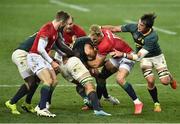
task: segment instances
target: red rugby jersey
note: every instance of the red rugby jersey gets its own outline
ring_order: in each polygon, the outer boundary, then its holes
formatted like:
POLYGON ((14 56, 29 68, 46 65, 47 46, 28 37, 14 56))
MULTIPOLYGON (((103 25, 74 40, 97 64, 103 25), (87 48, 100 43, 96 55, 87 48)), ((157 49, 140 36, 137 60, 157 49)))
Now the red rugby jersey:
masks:
POLYGON ((72 28, 72 31, 68 33, 69 32, 63 31, 63 37, 65 41, 66 44, 68 45, 72 43, 72 41, 73 43, 72 38, 74 35, 78 38, 79 37, 86 36, 86 33, 83 29, 83 28, 78 25, 74 24, 72 28))
POLYGON ((52 23, 53 22, 49 22, 42 26, 37 35, 31 49, 30 50, 31 53, 38 53, 38 50, 37 50, 40 37, 46 38, 48 39, 48 43, 45 49, 47 53, 50 51, 53 45, 57 39, 58 35, 58 33, 56 29, 54 27, 52 23))
POLYGON ((131 53, 133 51, 131 47, 122 39, 114 35, 111 31, 106 29, 102 29, 102 31, 104 35, 104 36, 101 42, 100 41, 100 45, 99 43, 97 47, 98 49, 98 54, 105 55, 109 54, 108 53, 113 51, 113 49, 115 49, 122 52, 127 53, 131 53))

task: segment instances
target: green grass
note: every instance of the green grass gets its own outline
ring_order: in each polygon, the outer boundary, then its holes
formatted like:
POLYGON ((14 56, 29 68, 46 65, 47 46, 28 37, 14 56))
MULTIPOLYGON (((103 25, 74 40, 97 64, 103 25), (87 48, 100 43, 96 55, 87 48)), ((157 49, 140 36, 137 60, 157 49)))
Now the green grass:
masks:
MULTIPOLYGON (((23 81, 19 75, 15 65, 11 62, 11 55, 14 49, 28 36, 36 31, 45 23, 52 20, 56 11, 59 10, 64 10, 70 12, 74 17, 76 23, 82 25, 87 32, 90 25, 93 24, 98 24, 102 25, 107 24, 111 24, 116 25, 125 24, 124 20, 128 19, 135 21, 143 14, 149 12, 155 12, 158 16, 154 26, 172 31, 177 32, 177 35, 170 35, 158 32, 160 38, 159 42, 164 53, 168 64, 168 68, 177 80, 180 81, 179 74, 180 70, 179 59, 180 52, 179 48, 180 44, 180 24, 179 20, 180 16, 180 0, 153 0, 149 1, 139 0, 110 0, 78 0, 74 1, 70 0, 62 1, 66 3, 78 5, 90 9, 90 12, 82 12, 62 6, 53 4, 46 0, 29 0, 25 1, 21 0, 1 0, 0 3, 0 74, 0 85, 20 85, 23 81)), ((4 102, 12 97, 19 87, 14 87, 8 88, 0 87, 0 123, 10 122, 13 123, 47 123, 51 122, 82 123, 153 123, 173 123, 180 122, 180 99, 180 92, 179 88, 174 91, 168 86, 164 86, 160 84, 159 80, 156 81, 158 89, 159 97, 163 111, 160 113, 153 113, 153 103, 146 89, 146 86, 138 86, 135 84, 146 84, 146 81, 144 80, 139 67, 139 63, 137 63, 132 72, 127 79, 127 80, 131 82, 139 97, 144 103, 144 107, 143 114, 138 116, 133 115, 133 104, 127 94, 118 85, 115 87, 108 87, 109 93, 121 100, 121 104, 117 106, 113 106, 101 100, 104 110, 112 114, 112 117, 97 117, 93 115, 93 111, 81 111, 82 101, 75 91, 75 87, 58 87, 55 91, 53 98, 52 112, 57 114, 56 118, 50 118, 38 117, 35 115, 23 112, 20 107, 23 100, 18 102, 18 108, 23 114, 20 116, 11 115, 9 111, 4 107, 4 102)), ((131 34, 121 33, 120 36, 127 40, 130 45, 134 47, 131 34)), ((36 105, 39 100, 39 88, 33 99, 33 104, 36 105)), ((115 84, 115 76, 108 79, 108 84, 115 84)), ((70 84, 59 76, 59 84, 70 84)))

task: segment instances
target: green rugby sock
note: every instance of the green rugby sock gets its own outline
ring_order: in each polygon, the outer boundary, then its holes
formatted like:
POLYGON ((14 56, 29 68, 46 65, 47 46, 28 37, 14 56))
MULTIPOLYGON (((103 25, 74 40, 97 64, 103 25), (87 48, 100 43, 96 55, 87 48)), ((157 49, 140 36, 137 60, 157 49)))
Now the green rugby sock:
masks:
POLYGON ((127 92, 128 96, 129 95, 133 101, 137 99, 136 93, 135 92, 131 84, 127 82, 121 87, 127 92))
POLYGON ((45 108, 46 108, 46 103, 48 99, 50 88, 50 86, 43 84, 42 88, 41 89, 41 96, 39 106, 41 110, 45 108))

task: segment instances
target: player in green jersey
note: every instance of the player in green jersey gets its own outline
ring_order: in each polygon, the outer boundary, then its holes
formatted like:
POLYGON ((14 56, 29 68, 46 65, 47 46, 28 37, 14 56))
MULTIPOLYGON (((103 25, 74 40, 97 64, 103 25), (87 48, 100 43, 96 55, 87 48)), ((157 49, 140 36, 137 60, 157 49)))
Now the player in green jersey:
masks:
MULTIPOLYGON (((90 72, 93 77, 95 77, 95 78, 97 85, 96 90, 99 101, 103 95, 105 101, 108 101, 114 105, 116 105, 120 103, 118 99, 108 94, 108 92, 106 86, 106 81, 98 77, 99 72, 100 73, 97 68, 95 69, 90 68, 90 67, 87 62, 90 60, 94 59, 95 54, 94 56, 93 52, 97 50, 93 50, 95 49, 93 44, 90 38, 88 37, 80 37, 82 38, 77 38, 75 41, 75 42, 73 46, 73 50, 75 54, 76 57, 80 58, 80 59, 82 62, 87 68, 90 72)), ((84 110, 86 107, 85 105, 84 110)), ((82 91, 81 89, 80 91, 82 91)))
POLYGON ((145 14, 139 19, 138 24, 128 24, 121 26, 112 26, 110 25, 102 26, 102 28, 106 28, 110 29, 114 32, 129 32, 131 33, 136 45, 136 53, 134 54, 128 54, 120 52, 116 50, 110 54, 114 57, 122 57, 122 56, 132 60, 139 61, 140 61, 140 66, 142 70, 144 76, 147 81, 148 85, 148 90, 153 100, 154 104, 154 111, 157 112, 161 112, 161 107, 159 102, 158 97, 157 89, 155 85, 155 78, 152 70, 153 70, 154 67, 156 71, 162 84, 166 85, 170 84, 173 89, 177 89, 177 83, 176 81, 168 70, 165 58, 159 45, 158 40, 158 36, 156 32, 153 28, 154 21, 156 17, 154 13, 148 13, 150 14, 145 14))

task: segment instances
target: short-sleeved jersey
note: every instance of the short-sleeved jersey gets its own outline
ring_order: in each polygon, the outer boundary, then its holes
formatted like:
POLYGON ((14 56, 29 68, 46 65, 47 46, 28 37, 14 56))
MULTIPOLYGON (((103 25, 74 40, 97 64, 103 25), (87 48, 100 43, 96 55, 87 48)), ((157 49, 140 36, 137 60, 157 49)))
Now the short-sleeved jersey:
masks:
POLYGON ((53 22, 50 22, 48 23, 44 25, 43 25, 37 34, 37 35, 34 42, 32 47, 30 51, 32 53, 38 53, 38 50, 37 50, 40 37, 44 38, 48 40, 48 43, 45 49, 47 53, 48 52, 51 50, 51 49, 56 40, 57 40, 58 34, 57 30, 55 29, 52 23, 53 22))
POLYGON ((99 43, 97 47, 98 49, 98 54, 102 55, 106 55, 110 52, 111 52, 115 49, 122 52, 126 53, 130 53, 132 52, 132 48, 122 39, 114 35, 111 31, 106 29, 102 29, 102 31, 104 35, 104 36, 101 42, 100 41, 100 45, 99 43))
POLYGON ((38 33, 35 33, 31 36, 30 36, 15 49, 18 50, 16 49, 26 50, 24 51, 29 52, 29 50, 30 50, 32 46, 34 41, 37 34, 38 33))
POLYGON ((63 31, 63 37, 65 41, 66 44, 68 45, 72 43, 73 41, 72 42, 72 37, 75 35, 77 38, 80 37, 86 36, 86 34, 84 30, 83 31, 83 27, 82 29, 79 25, 74 24, 72 28, 72 31, 68 33, 69 32, 63 31))
POLYGON ((136 52, 137 52, 142 48, 146 49, 148 51, 150 52, 144 57, 152 57, 160 55, 162 52, 158 43, 158 36, 156 32, 152 29, 150 33, 149 34, 145 36, 140 32, 138 32, 138 29, 137 24, 129 24, 121 26, 121 27, 122 32, 130 32, 132 34, 134 41, 136 45, 136 52))
POLYGON ((84 37, 86 36, 78 38, 77 38, 74 44, 72 49, 76 57, 77 57, 84 63, 86 63, 88 60, 87 56, 86 56, 84 48, 85 46, 85 44, 91 44, 89 45, 93 46, 91 39, 88 37, 84 37))

